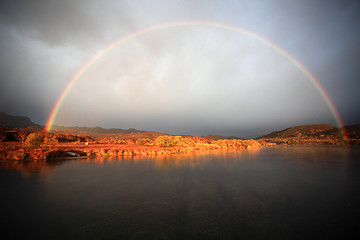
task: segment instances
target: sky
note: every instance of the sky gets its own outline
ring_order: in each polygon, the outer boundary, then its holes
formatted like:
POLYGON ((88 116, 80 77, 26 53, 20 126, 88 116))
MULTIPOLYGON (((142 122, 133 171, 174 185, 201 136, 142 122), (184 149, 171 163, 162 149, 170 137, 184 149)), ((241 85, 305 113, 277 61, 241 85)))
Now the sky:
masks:
POLYGON ((267 1, 225 0, 220 1, 202 0, 139 0, 125 1, 105 0, 101 1, 81 0, 38 0, 28 1, 6 0, 0 2, 0 111, 17 116, 26 116, 38 124, 45 125, 54 106, 66 87, 77 73, 97 54, 111 44, 131 34, 135 35, 106 51, 84 71, 64 98, 54 122, 59 125, 150 130, 174 134, 199 135, 217 134, 229 136, 252 137, 298 125, 327 123, 337 126, 337 121, 327 102, 312 81, 287 57, 280 53, 279 49, 293 58, 312 74, 332 103, 344 125, 360 124, 360 3, 356 1, 330 0, 271 0, 267 1), (163 24, 167 26, 150 31, 141 30, 163 24), (190 24, 195 21, 211 24, 190 24))

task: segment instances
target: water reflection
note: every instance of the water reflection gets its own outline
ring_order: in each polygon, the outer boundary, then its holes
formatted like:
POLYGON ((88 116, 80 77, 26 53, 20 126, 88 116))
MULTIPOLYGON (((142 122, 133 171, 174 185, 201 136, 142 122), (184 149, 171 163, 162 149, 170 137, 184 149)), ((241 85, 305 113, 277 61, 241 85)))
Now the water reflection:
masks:
POLYGON ((349 155, 343 148, 319 146, 313 147, 266 147, 259 150, 229 151, 209 151, 151 157, 138 156, 115 158, 84 158, 54 162, 39 161, 17 162, 1 162, 0 186, 4 195, 0 200, 1 211, 0 220, 11 223, 4 226, 5 233, 20 234, 19 229, 37 239, 232 239, 307 239, 317 235, 327 239, 334 238, 341 239, 359 226, 358 217, 360 213, 358 189, 360 188, 360 149, 352 149, 349 155), (38 181, 45 177, 48 181, 38 181))
POLYGON ((254 149, 250 150, 222 150, 202 151, 189 153, 178 155, 166 155, 158 156, 153 159, 155 163, 159 168, 164 170, 174 168, 192 168, 192 169, 196 168, 201 169, 207 166, 211 163, 210 159, 215 156, 217 161, 220 161, 223 166, 231 167, 234 162, 242 161, 241 160, 245 154, 248 157, 253 156, 251 157, 256 158, 256 156, 260 150, 258 149, 254 149), (231 158, 228 157, 231 155, 231 158))
POLYGON ((40 175, 49 178, 54 174, 56 168, 65 164, 69 164, 73 161, 76 161, 80 163, 93 163, 101 165, 105 163, 126 161, 129 162, 151 162, 160 169, 185 168, 198 168, 200 169, 209 164, 209 157, 216 155, 216 159, 223 161, 224 166, 230 166, 244 157, 249 158, 256 158, 260 150, 261 149, 255 149, 237 150, 220 150, 198 151, 180 154, 168 154, 148 157, 148 156, 139 155, 129 156, 115 156, 93 157, 66 159, 59 159, 55 161, 38 160, 16 161, 4 161, 0 162, 0 168, 8 170, 19 170, 25 177, 29 177, 33 175, 40 175), (232 158, 229 158, 230 154, 232 158))
POLYGON ((264 155, 269 158, 285 158, 299 164, 323 166, 330 166, 330 165, 346 167, 349 165, 351 156, 350 152, 350 148, 346 148, 338 146, 269 146, 268 147, 240 150, 220 150, 198 151, 180 154, 173 154, 153 156, 145 156, 141 155, 129 156, 88 157, 68 159, 59 159, 55 161, 38 160, 18 161, 0 161, 0 169, 11 170, 9 169, 20 171, 24 177, 29 177, 37 175, 48 179, 53 176, 55 169, 64 165, 71 164, 75 161, 79 164, 84 164, 88 163, 102 165, 102 164, 127 162, 140 164, 148 162, 161 170, 169 170, 179 168, 202 169, 213 164, 221 164, 222 167, 231 168, 236 165, 241 161, 245 160, 257 161, 260 156, 264 155), (212 161, 215 156, 216 162, 212 161))
POLYGON ((0 162, 0 169, 7 170, 17 170, 21 172, 24 177, 31 177, 35 175, 39 175, 45 178, 47 178, 51 177, 54 173, 57 166, 61 165, 64 161, 52 162, 48 162, 45 160, 30 160, 28 161, 6 161, 0 162))
POLYGON ((286 158, 299 164, 303 164, 311 166, 324 166, 322 167, 331 166, 347 167, 350 162, 351 157, 350 153, 358 148, 355 146, 351 148, 348 146, 324 145, 315 146, 309 145, 305 145, 301 146, 297 145, 292 145, 288 146, 271 146, 267 147, 267 154, 278 155, 286 156, 286 158), (272 148, 276 149, 276 151, 272 151, 272 148))

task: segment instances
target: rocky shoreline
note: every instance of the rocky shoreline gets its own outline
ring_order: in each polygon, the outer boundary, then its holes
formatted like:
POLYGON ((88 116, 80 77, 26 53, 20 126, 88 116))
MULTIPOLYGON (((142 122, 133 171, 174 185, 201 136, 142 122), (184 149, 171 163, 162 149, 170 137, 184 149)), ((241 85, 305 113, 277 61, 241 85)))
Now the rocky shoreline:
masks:
POLYGON ((183 136, 163 135, 152 137, 137 132, 132 138, 122 138, 124 135, 110 134, 104 134, 99 137, 87 135, 80 135, 64 132, 47 132, 37 128, 0 128, 0 160, 52 159, 81 157, 85 156, 89 157, 93 156, 97 157, 106 156, 116 157, 117 156, 149 156, 184 153, 202 150, 227 149, 238 149, 259 148, 266 145, 360 145, 360 125, 356 125, 344 127, 341 132, 336 128, 327 124, 321 124, 319 125, 310 125, 294 127, 279 131, 273 132, 253 140, 247 140, 223 138, 216 138, 216 136, 199 137, 183 136))
POLYGON ((241 140, 236 140, 231 142, 231 140, 226 141, 222 140, 223 145, 201 143, 197 143, 192 146, 172 146, 168 147, 162 146, 130 145, 114 144, 90 144, 82 143, 60 144, 49 147, 42 147, 30 148, 21 143, 3 144, 0 149, 0 160, 15 160, 38 159, 52 159, 68 157, 80 157, 85 156, 89 157, 94 156, 133 156, 138 155, 149 156, 185 153, 195 151, 221 149, 238 149, 261 148, 260 144, 254 140, 244 140, 243 144, 239 144, 241 140))

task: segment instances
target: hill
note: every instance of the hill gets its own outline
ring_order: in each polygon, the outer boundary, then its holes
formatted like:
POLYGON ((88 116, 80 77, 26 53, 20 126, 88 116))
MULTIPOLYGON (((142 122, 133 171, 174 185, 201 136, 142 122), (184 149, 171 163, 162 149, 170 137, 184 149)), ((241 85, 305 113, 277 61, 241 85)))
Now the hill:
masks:
POLYGON ((7 113, 0 112, 0 127, 7 128, 21 128, 36 127, 40 128, 41 126, 31 121, 28 117, 22 116, 14 116, 6 114, 7 113))
MULTIPOLYGON (((72 127, 54 125, 51 132, 61 134, 68 134, 77 135, 88 136, 96 138, 104 138, 125 139, 152 138, 168 134, 152 131, 147 131, 139 130, 132 128, 125 130, 124 129, 112 128, 108 129, 100 127, 86 127, 70 126, 72 127)), ((23 116, 15 116, 0 112, 0 134, 6 141, 17 139, 18 131, 14 129, 20 129, 27 128, 26 132, 33 132, 42 130, 43 126, 41 126, 31 121, 30 118, 23 116)))
POLYGON ((139 130, 132 128, 128 129, 128 130, 113 128, 108 129, 100 127, 89 127, 69 126, 65 126, 53 125, 52 130, 53 131, 71 131, 75 133, 81 133, 83 132, 95 134, 110 134, 129 133, 139 133, 144 132, 146 131, 139 130))
POLYGON ((306 125, 298 126, 287 128, 283 130, 271 132, 271 133, 259 137, 256 139, 265 138, 288 138, 292 137, 317 136, 332 134, 330 135, 337 134, 338 134, 339 130, 335 127, 329 124, 318 124, 314 125, 306 125))
POLYGON ((287 128, 283 130, 271 132, 271 133, 264 135, 256 139, 265 144, 270 144, 268 143, 277 144, 343 144, 344 140, 341 135, 339 129, 329 124, 317 124, 313 125, 306 125, 287 128))
MULTIPOLYGON (((329 124, 317 124, 313 125, 304 125, 287 128, 279 131, 275 131, 257 138, 255 138, 264 144, 342 144, 344 140, 341 135, 339 129, 329 124)), ((138 130, 133 128, 127 129, 110 128, 110 129, 99 127, 86 127, 70 126, 72 127, 54 125, 50 133, 68 135, 64 138, 74 139, 70 135, 84 136, 99 139, 112 139, 116 140, 123 139, 131 139, 135 140, 141 138, 153 139, 160 136, 168 135, 169 134, 159 132, 138 130)), ((1 141, 23 141, 23 136, 32 132, 41 131, 43 127, 31 121, 28 117, 20 116, 14 116, 0 112, 0 135, 1 141)), ((342 131, 345 135, 345 141, 352 144, 360 144, 360 125, 355 125, 345 126, 341 128, 342 131)), ((240 139, 236 137, 225 137, 218 135, 209 135, 204 138, 216 140, 227 139, 240 139)))
POLYGON ((100 127, 79 127, 77 126, 71 127, 54 125, 51 132, 65 134, 87 135, 96 138, 104 138, 125 139, 152 138, 164 135, 168 135, 168 134, 152 131, 147 131, 139 130, 132 128, 125 130, 124 129, 112 128, 109 129, 100 127))
POLYGON ((208 135, 203 138, 216 140, 225 139, 234 139, 241 140, 245 140, 245 139, 234 136, 230 136, 214 135, 208 135))

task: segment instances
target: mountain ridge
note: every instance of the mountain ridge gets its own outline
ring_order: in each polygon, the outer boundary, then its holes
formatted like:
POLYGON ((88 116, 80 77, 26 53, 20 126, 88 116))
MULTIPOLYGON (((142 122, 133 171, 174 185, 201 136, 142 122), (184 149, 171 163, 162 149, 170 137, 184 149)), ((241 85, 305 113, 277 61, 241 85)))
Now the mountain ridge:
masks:
POLYGON ((330 124, 313 124, 309 125, 300 125, 292 127, 287 128, 282 130, 274 131, 268 134, 263 135, 255 139, 268 138, 288 138, 292 137, 311 136, 315 136, 324 135, 328 134, 333 135, 340 131, 339 130, 339 129, 330 124))
POLYGON ((31 121, 31 119, 25 116, 15 116, 7 114, 3 112, 0 112, 0 126, 6 128, 18 128, 37 127, 41 127, 41 126, 31 121))
MULTIPOLYGON (((140 138, 151 138, 163 135, 168 135, 170 134, 153 131, 138 130, 134 128, 125 129, 115 128, 92 127, 70 126, 65 126, 53 125, 51 132, 65 134, 87 135, 92 137, 123 138, 131 138, 135 139, 140 138)), ((323 138, 325 137, 340 138, 341 136, 339 129, 330 124, 313 124, 309 125, 302 125, 286 128, 282 130, 274 131, 256 138, 257 140, 266 139, 278 139, 301 138, 323 138)), ((15 116, 1 112, 0 113, 0 127, 5 128, 29 128, 27 127, 44 128, 40 125, 32 122, 30 118, 23 116, 15 116)), ((360 124, 342 126, 341 130, 347 137, 355 139, 359 138, 360 134, 360 124)), ((204 138, 228 139, 231 138, 218 135, 209 135, 204 138)), ((238 137, 231 137, 234 138, 243 139, 238 137)))

